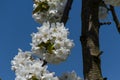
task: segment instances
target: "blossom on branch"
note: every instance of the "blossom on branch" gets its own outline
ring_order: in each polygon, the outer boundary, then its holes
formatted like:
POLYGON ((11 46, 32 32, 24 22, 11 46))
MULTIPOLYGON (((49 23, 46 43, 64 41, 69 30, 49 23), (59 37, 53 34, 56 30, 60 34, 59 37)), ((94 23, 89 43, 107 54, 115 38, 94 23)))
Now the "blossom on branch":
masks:
POLYGON ((11 62, 12 66, 12 70, 14 70, 16 74, 16 76, 15 80, 58 80, 58 78, 56 77, 54 77, 54 73, 50 73, 47 69, 47 66, 41 66, 43 65, 43 61, 39 59, 35 59, 31 56, 31 52, 26 52, 28 51, 24 52, 21 50, 19 50, 18 55, 17 54, 11 62))
POLYGON ((59 80, 83 80, 79 77, 78 77, 74 71, 65 73, 60 77, 59 76, 59 80))
POLYGON ((32 15, 35 20, 40 23, 42 23, 48 21, 51 23, 54 22, 60 22, 61 18, 62 18, 65 6, 67 2, 67 0, 34 0, 33 9, 34 7, 33 11, 33 15, 32 15))
POLYGON ((37 33, 33 33, 32 36, 32 42, 31 44, 33 53, 38 56, 42 59, 50 63, 57 64, 55 63, 59 63, 66 60, 66 59, 70 53, 70 51, 74 44, 73 45, 73 41, 67 38, 69 31, 68 33, 68 29, 65 28, 63 23, 54 23, 50 24, 49 22, 44 22, 42 26, 37 28, 38 30, 38 32, 37 33))
POLYGON ((120 0, 104 0, 105 3, 113 6, 120 6, 120 0))

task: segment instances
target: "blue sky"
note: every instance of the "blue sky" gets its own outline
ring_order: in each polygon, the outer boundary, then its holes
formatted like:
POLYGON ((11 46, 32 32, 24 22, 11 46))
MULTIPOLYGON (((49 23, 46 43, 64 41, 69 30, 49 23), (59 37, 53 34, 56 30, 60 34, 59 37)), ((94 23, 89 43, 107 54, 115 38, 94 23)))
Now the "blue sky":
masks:
MULTIPOLYGON (((19 48, 20 48, 24 51, 30 51, 31 47, 29 44, 31 43, 31 38, 30 34, 37 31, 36 27, 37 27, 41 24, 39 24, 33 20, 32 15, 32 7, 33 3, 32 0, 1 0, 0 3, 0 77, 4 80, 14 80, 15 76, 14 72, 12 71, 11 70, 11 63, 10 63, 14 56, 17 55, 18 49, 19 48)), ((104 77, 108 77, 108 80, 118 80, 120 75, 120 34, 118 33, 114 23, 113 23, 109 26, 102 26, 100 29, 100 49, 105 52, 103 54, 101 57, 102 61, 102 67, 103 75, 104 77)), ((71 54, 66 61, 58 65, 49 65, 49 67, 48 67, 50 71, 55 71, 56 75, 60 75, 64 72, 68 71, 72 71, 72 70, 76 71, 79 76, 83 77, 82 70, 82 57, 81 44, 79 40, 79 36, 81 35, 81 21, 80 17, 81 7, 81 0, 74 0, 74 1, 71 12, 70 11, 70 16, 68 21, 66 27, 68 27, 70 31, 70 33, 69 37, 74 40, 75 44, 75 46, 72 50, 71 54)), ((112 21, 112 18, 110 17, 106 19, 109 21, 112 21)), ((119 11, 117 6, 116 11, 120 13, 120 9, 119 11)), ((118 14, 119 18, 120 20, 120 14, 118 14)))

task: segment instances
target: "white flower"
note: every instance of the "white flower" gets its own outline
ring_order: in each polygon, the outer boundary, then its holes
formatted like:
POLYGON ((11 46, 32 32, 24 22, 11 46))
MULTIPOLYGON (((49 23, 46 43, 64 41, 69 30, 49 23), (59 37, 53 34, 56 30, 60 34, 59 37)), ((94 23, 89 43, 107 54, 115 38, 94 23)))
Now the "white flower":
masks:
POLYGON ((23 50, 19 49, 18 55, 13 58, 15 59, 11 61, 12 66, 12 70, 16 70, 20 67, 23 67, 23 64, 31 62, 30 57, 31 59, 31 52, 26 51, 25 53, 21 51, 23 50))
POLYGON ((104 0, 105 3, 113 6, 120 6, 120 0, 104 0))
POLYGON ((34 7, 33 11, 33 15, 32 15, 35 20, 40 23, 47 22, 45 21, 54 22, 60 22, 61 18, 63 15, 64 9, 67 2, 67 0, 34 0, 33 9, 34 7))
POLYGON ((79 77, 77 77, 76 73, 73 71, 71 72, 64 73, 60 78, 59 76, 59 80, 83 80, 79 77))
POLYGON ((35 79, 36 80, 58 80, 58 78, 56 77, 54 77, 54 73, 50 73, 47 69, 47 66, 44 65, 43 67, 43 61, 39 59, 36 59, 32 58, 31 54, 30 53, 32 52, 22 52, 22 50, 19 50, 18 55, 17 54, 11 62, 12 66, 12 70, 14 70, 16 74, 16 76, 15 80, 29 80, 27 79, 31 80, 35 79))
POLYGON ((45 23, 42 23, 44 24, 40 27, 36 29, 38 29, 38 32, 37 33, 33 33, 32 36, 32 41, 31 46, 32 44, 32 49, 33 53, 40 57, 41 59, 45 59, 47 62, 52 63, 59 63, 66 60, 66 59, 70 53, 70 51, 73 46, 73 41, 67 38, 69 31, 68 33, 68 29, 65 28, 63 23, 54 23, 50 24, 49 22, 45 23))

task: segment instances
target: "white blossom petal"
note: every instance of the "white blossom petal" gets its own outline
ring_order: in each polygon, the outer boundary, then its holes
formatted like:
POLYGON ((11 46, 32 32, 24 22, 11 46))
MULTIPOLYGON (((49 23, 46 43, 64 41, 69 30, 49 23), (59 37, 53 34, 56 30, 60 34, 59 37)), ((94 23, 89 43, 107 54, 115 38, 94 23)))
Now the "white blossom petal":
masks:
POLYGON ((51 23, 54 22, 60 22, 61 18, 63 15, 64 9, 67 2, 67 0, 35 0, 35 2, 38 2, 33 4, 33 9, 34 7, 33 12, 37 7, 38 6, 40 5, 36 3, 45 2, 48 4, 46 5, 50 7, 49 8, 48 7, 46 11, 40 11, 39 9, 39 11, 35 13, 34 12, 32 16, 37 22, 42 23, 48 21, 51 23))
POLYGON ((47 67, 45 64, 43 67, 43 61, 39 59, 36 59, 32 58, 31 54, 30 53, 32 52, 29 52, 25 51, 27 52, 22 52, 22 50, 19 50, 18 55, 17 54, 11 62, 12 66, 12 70, 14 70, 16 74, 16 76, 15 80, 29 80, 27 79, 32 80, 33 80, 33 77, 37 79, 38 80, 58 80, 58 78, 56 77, 54 77, 54 73, 50 73, 47 69, 47 67))
POLYGON ((33 53, 40 57, 41 59, 45 59, 47 62, 57 64, 55 63, 59 63, 66 60, 66 59, 70 53, 70 51, 74 44, 72 40, 68 39, 68 29, 65 28, 63 23, 54 23, 50 24, 49 22, 44 22, 42 26, 37 28, 38 30, 38 32, 37 33, 33 33, 32 36, 32 42, 31 44, 33 53), (46 36, 43 35, 47 34, 46 35, 46 36))

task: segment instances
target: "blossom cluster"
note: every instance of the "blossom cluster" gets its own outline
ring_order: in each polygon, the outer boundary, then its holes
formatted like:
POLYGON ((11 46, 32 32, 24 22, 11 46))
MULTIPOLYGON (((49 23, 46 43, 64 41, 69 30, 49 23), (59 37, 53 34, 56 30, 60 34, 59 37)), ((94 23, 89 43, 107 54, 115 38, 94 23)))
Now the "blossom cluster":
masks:
POLYGON ((120 6, 120 0, 104 0, 105 3, 113 6, 120 6))
POLYGON ((46 61, 50 63, 59 63, 65 60, 66 60, 66 59, 70 53, 70 51, 73 46, 73 41, 67 38, 69 31, 68 33, 68 29, 65 28, 63 23, 54 23, 50 24, 49 22, 44 22, 42 26, 37 28, 38 30, 38 32, 37 33, 33 33, 32 36, 32 41, 31 46, 32 44, 32 49, 33 53, 40 57, 40 58, 45 60, 46 61))
POLYGON ((67 2, 67 0, 34 0, 33 9, 34 7, 33 11, 33 15, 32 15, 35 20, 40 23, 42 23, 48 21, 51 23, 54 22, 60 22, 61 18, 62 18, 65 6, 67 2))
POLYGON ((18 55, 17 54, 11 62, 12 66, 12 70, 14 70, 16 74, 16 76, 15 80, 58 80, 58 78, 56 77, 54 77, 54 73, 50 73, 47 69, 47 67, 45 64, 43 67, 43 61, 39 59, 35 59, 31 56, 31 52, 25 51, 27 52, 23 52, 22 50, 19 50, 18 55))
POLYGON ((33 8, 33 18, 38 22, 42 24, 42 26, 37 28, 38 30, 38 32, 34 33, 31 34, 32 38, 31 49, 31 51, 29 51, 23 52, 20 48, 18 54, 18 56, 17 54, 11 62, 12 66, 13 67, 11 67, 13 71, 15 71, 16 76, 15 80, 81 80, 76 74, 74 71, 70 73, 71 72, 63 74, 61 77, 54 77, 55 73, 53 72, 48 71, 47 68, 46 61, 47 63, 56 64, 65 61, 70 53, 70 51, 74 45, 73 41, 69 39, 68 38, 69 31, 68 30, 64 25, 63 23, 59 23, 63 15, 64 9, 67 2, 67 0, 34 0, 33 8))
POLYGON ((106 6, 103 4, 102 3, 99 7, 99 14, 98 12, 99 19, 105 19, 107 17, 108 13, 109 9, 108 11, 107 5, 118 6, 120 6, 120 0, 104 0, 104 2, 106 5, 106 6))
POLYGON ((74 71, 65 73, 60 77, 59 76, 59 80, 83 80, 79 77, 78 77, 74 71))
POLYGON ((23 51, 19 49, 18 56, 17 54, 11 62, 12 66, 12 70, 14 70, 16 74, 16 76, 15 80, 81 80, 81 78, 77 76, 75 72, 74 71, 65 73, 61 76, 59 77, 55 77, 54 74, 56 73, 52 72, 49 72, 47 69, 48 66, 47 65, 43 65, 44 62, 41 60, 37 58, 32 57, 32 52, 26 51, 27 52, 23 52, 23 51))

